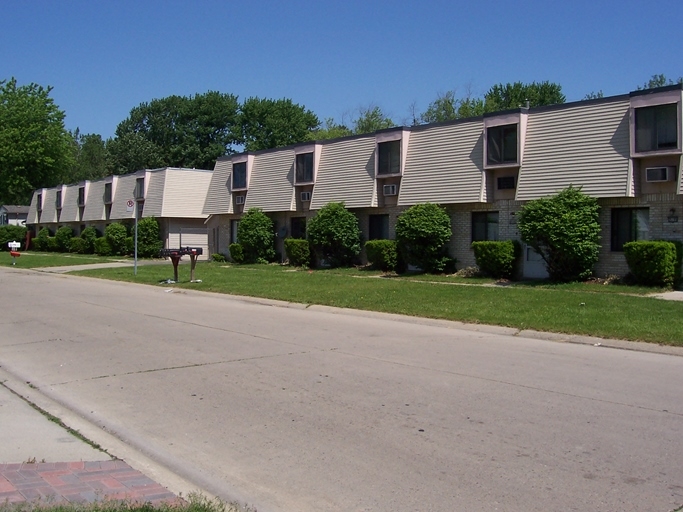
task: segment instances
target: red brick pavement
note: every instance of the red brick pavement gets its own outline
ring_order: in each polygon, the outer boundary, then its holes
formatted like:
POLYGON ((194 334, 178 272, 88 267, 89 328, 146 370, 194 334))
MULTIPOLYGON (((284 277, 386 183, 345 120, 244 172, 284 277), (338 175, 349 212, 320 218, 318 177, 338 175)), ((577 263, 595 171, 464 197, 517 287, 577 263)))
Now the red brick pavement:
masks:
POLYGON ((108 500, 128 500, 132 502, 150 502, 154 504, 165 502, 175 502, 180 499, 168 490, 120 460, 88 462, 34 463, 8 464, 0 464, 0 503, 12 503, 39 500, 51 503, 68 502, 90 502, 108 500))

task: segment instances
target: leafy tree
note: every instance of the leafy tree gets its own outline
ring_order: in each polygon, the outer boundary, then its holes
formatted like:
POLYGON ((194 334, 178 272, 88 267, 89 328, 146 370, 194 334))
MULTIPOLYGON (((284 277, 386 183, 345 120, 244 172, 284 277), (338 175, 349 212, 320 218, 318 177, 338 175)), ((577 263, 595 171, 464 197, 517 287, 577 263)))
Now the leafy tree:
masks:
POLYGON ((104 141, 100 135, 96 134, 81 134, 77 128, 76 131, 72 133, 74 153, 74 162, 72 167, 64 181, 69 183, 73 183, 85 180, 93 180, 108 176, 108 152, 104 141))
POLYGON ((636 89, 640 90, 649 89, 671 85, 679 84, 683 83, 683 77, 679 77, 675 82, 672 79, 668 78, 663 74, 654 74, 641 88, 640 86, 636 89))
POLYGON ((260 208, 251 208, 244 215, 240 221, 237 232, 237 242, 241 245, 243 254, 243 261, 246 263, 266 263, 275 257, 274 242, 274 229, 273 222, 260 208))
POLYGON ((114 173, 130 172, 144 168, 152 168, 166 166, 212 169, 216 158, 232 151, 230 146, 237 142, 236 125, 238 116, 239 104, 236 96, 213 91, 188 97, 175 95, 142 103, 131 110, 129 117, 118 125, 115 139, 106 146, 112 156, 114 173))
POLYGON ((485 95, 485 106, 486 112, 491 112, 518 108, 525 106, 527 101, 531 107, 565 103, 566 98, 562 92, 561 85, 546 81, 542 82, 533 82, 529 84, 525 84, 521 82, 502 84, 497 84, 491 87, 485 95))
POLYGON ((309 136, 310 140, 324 140, 344 137, 354 134, 348 127, 341 123, 337 123, 333 118, 326 118, 323 124, 323 127, 317 129, 310 132, 309 136))
POLYGON ((303 106, 294 103, 289 99, 272 100, 253 97, 244 101, 240 108, 239 121, 240 136, 237 138, 247 152, 285 146, 309 140, 311 131, 319 127, 320 121, 314 113, 303 106))
POLYGON ((485 111, 484 101, 478 98, 474 98, 469 94, 463 98, 457 98, 455 91, 448 91, 440 95, 431 103, 428 108, 420 117, 421 123, 434 123, 482 115, 485 111))
POLYGON ((85 252, 92 254, 95 249, 94 245, 96 240, 99 236, 97 229, 91 226, 84 229, 81 233, 80 237, 85 241, 85 252))
POLYGON ((447 244, 451 238, 452 232, 450 219, 444 208, 432 203, 425 203, 411 206, 398 217, 396 225, 396 236, 399 252, 406 263, 416 266, 427 272, 443 272, 450 261, 447 252, 447 244))
POLYGON ((379 106, 360 107, 359 111, 359 116, 354 121, 354 125, 353 132, 356 134, 362 134, 371 133, 380 130, 390 128, 395 126, 395 123, 383 113, 379 106))
POLYGON ((21 249, 23 249, 27 230, 26 226, 18 226, 9 224, 0 226, 0 251, 11 251, 7 243, 15 241, 21 243, 21 249))
POLYGON ((578 188, 570 187, 553 196, 530 201, 523 206, 518 216, 518 227, 522 240, 534 249, 544 260, 551 280, 565 282, 586 279, 591 275, 593 265, 597 262, 600 246, 599 207, 595 199, 585 194, 578 188))
POLYGON ((597 92, 591 91, 584 96, 583 100, 589 100, 603 98, 604 94, 602 90, 600 90, 597 92))
POLYGON ((332 267, 345 266, 351 265, 361 252, 361 234, 357 217, 346 209, 343 203, 329 203, 323 207, 319 211, 307 224, 307 237, 319 257, 323 259, 332 267))
MULTIPOLYGON (((123 255, 127 254, 126 247, 127 229, 122 223, 115 222, 108 225, 105 229, 104 238, 107 243, 99 242, 101 248, 106 250, 106 246, 108 246, 112 254, 117 255, 123 255)), ((101 255, 108 255, 106 254, 101 254, 98 252, 98 242, 96 239, 95 246, 95 251, 101 255)))
POLYGON ((156 218, 152 217, 146 217, 138 220, 138 256, 145 258, 154 257, 158 257, 163 245, 163 243, 160 238, 160 231, 159 224, 156 218))
POLYGON ((62 227, 58 228, 55 234, 55 237, 58 249, 61 252, 68 252, 70 244, 71 239, 73 236, 73 229, 67 226, 62 227))
POLYGON ((17 86, 16 78, 0 81, 0 204, 28 204, 35 188, 55 186, 62 181, 64 171, 70 167, 72 162, 71 136, 64 126, 64 114, 50 97, 51 87, 45 88, 34 83, 23 86, 17 86))

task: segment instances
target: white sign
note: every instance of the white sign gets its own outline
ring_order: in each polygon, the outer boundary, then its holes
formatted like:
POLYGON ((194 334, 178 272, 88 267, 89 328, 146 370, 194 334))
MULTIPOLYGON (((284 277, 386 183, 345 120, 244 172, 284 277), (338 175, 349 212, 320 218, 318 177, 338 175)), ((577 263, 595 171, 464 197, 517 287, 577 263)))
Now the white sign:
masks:
POLYGON ((129 212, 129 213, 134 211, 134 201, 132 200, 128 200, 126 204, 126 211, 129 212))
POLYGON ((12 241, 13 242, 8 242, 8 246, 11 250, 15 251, 19 249, 21 245, 20 242, 12 241))

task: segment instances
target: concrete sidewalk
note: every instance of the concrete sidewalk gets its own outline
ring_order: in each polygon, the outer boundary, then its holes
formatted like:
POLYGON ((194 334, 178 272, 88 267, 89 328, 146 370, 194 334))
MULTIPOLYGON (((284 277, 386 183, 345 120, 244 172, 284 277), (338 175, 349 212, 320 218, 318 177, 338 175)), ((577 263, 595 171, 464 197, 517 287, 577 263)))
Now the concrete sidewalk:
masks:
POLYGON ((16 503, 39 500, 51 503, 70 502, 90 502, 112 499, 157 503, 177 501, 176 495, 121 460, 114 458, 77 437, 39 411, 4 385, 0 383, 0 476, 0 503, 16 503))
MULTIPOLYGON (((110 268, 117 268, 128 267, 132 269, 134 266, 134 262, 132 261, 114 261, 102 263, 97 263, 77 265, 60 266, 50 267, 37 267, 33 269, 37 271, 60 274, 69 272, 85 270, 92 270, 110 268)), ((171 265, 170 261, 160 260, 138 260, 138 266, 159 265, 171 265)), ((180 264, 190 263, 189 261, 180 260, 180 264)))

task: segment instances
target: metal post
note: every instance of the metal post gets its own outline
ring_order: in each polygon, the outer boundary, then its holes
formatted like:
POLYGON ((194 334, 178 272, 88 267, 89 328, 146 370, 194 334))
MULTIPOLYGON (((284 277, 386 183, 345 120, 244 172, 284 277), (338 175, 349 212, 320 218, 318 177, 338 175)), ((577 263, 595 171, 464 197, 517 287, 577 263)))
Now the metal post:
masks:
POLYGON ((134 239, 134 275, 137 276, 137 270, 138 248, 138 220, 139 204, 137 200, 135 202, 135 216, 134 239))

